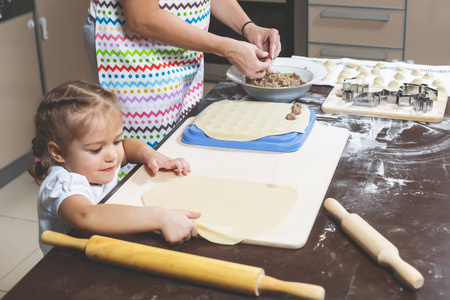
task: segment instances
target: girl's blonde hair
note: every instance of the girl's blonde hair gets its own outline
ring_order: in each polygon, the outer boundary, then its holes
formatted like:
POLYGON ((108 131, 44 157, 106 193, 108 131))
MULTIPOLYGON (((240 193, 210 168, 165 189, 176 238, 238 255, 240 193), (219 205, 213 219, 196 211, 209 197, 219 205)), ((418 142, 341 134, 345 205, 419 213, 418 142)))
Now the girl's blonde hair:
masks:
POLYGON ((72 81, 63 84, 55 88, 48 93, 40 103, 34 120, 35 126, 35 136, 32 141, 32 152, 36 159, 36 164, 28 168, 28 172, 35 178, 36 183, 41 184, 47 175, 50 163, 41 161, 47 152, 47 146, 49 142, 54 142, 60 146, 63 151, 75 138, 80 137, 88 133, 96 124, 100 124, 105 117, 112 122, 117 122, 121 117, 121 109, 114 94, 95 84, 82 81, 72 81))

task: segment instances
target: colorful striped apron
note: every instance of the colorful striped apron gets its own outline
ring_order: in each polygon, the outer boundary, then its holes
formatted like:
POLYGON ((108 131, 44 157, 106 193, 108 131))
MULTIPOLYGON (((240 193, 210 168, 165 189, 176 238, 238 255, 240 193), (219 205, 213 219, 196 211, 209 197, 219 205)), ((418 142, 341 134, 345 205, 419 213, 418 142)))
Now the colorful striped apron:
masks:
MULTIPOLYGON (((142 140, 153 147, 193 108, 203 95, 203 76, 204 64, 202 52, 186 50, 170 46, 160 41, 137 34, 128 30, 123 10, 122 0, 96 0, 96 23, 95 42, 100 86, 113 92, 117 97, 123 111, 122 119, 124 131, 124 137, 130 137, 142 140)), ((210 0, 191 1, 187 0, 159 0, 160 7, 196 27, 207 31, 209 26, 210 12, 210 0)), ((120 175, 121 179, 128 172, 125 168, 120 175)))

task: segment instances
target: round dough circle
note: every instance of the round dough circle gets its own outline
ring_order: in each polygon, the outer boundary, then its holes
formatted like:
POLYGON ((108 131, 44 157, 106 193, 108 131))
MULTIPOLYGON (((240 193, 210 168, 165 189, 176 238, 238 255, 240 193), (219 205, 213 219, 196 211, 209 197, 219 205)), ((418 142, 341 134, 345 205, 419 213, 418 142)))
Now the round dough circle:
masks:
POLYGON ((145 206, 154 206, 169 209, 183 209, 202 213, 200 218, 191 220, 196 224, 200 236, 214 243, 229 245, 234 245, 246 239, 256 238, 280 226, 295 206, 298 198, 298 192, 292 187, 285 185, 277 185, 233 179, 216 178, 192 174, 185 177, 176 178, 170 181, 158 183, 145 193, 142 197, 145 206))

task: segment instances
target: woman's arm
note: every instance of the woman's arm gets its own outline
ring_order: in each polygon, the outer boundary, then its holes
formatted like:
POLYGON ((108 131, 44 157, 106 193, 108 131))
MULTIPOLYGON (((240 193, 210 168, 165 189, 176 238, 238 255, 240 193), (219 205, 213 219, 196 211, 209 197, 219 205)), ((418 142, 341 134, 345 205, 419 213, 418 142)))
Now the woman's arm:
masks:
POLYGON ((200 213, 182 210, 169 210, 158 207, 140 207, 112 204, 105 204, 93 205, 85 196, 79 195, 73 195, 64 200, 61 204, 58 211, 60 217, 72 227, 84 232, 109 235, 138 233, 143 232, 160 231, 167 242, 171 245, 181 243, 190 239, 190 237, 198 234, 196 227, 191 220, 199 217, 200 213))
MULTIPOLYGON (((239 34, 242 34, 241 30, 243 25, 250 20, 250 19, 236 0, 211 0, 211 9, 213 16, 239 34)), ((253 23, 250 23, 246 25, 243 33, 245 38, 251 43, 255 45, 262 50, 269 53, 270 59, 275 59, 279 54, 281 50, 281 44, 278 30, 271 28, 267 28, 261 27, 253 23)))
POLYGON ((158 0, 124 0, 124 10, 128 28, 137 33, 148 36, 179 48, 212 53, 226 58, 242 72, 246 75, 251 75, 257 77, 262 77, 269 66, 269 61, 259 61, 267 58, 268 53, 249 43, 232 39, 227 37, 222 37, 208 32, 191 25, 174 15, 160 8, 158 0))

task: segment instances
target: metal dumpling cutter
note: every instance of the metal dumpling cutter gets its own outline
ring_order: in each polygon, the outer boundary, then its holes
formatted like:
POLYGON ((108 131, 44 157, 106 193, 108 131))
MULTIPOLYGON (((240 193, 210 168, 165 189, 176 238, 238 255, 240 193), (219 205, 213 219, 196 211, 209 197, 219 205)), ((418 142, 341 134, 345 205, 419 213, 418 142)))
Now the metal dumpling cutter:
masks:
POLYGON ((343 83, 343 92, 342 97, 344 101, 349 102, 356 106, 375 107, 384 102, 389 103, 396 104, 401 107, 412 107, 415 111, 428 112, 432 110, 434 101, 437 101, 438 97, 438 90, 429 87, 425 84, 420 84, 404 83, 397 92, 390 91, 385 89, 377 92, 369 92, 369 84, 365 83, 357 83, 355 77, 350 79, 345 79, 343 83))

